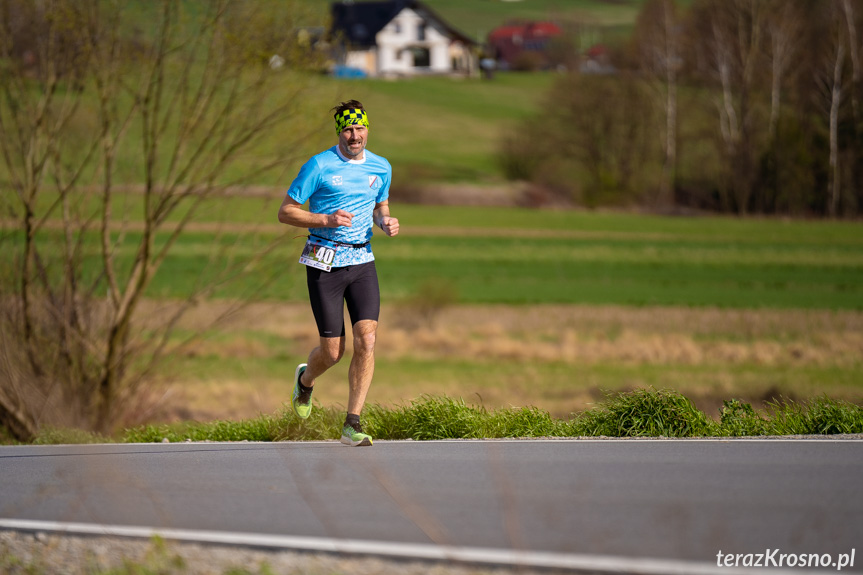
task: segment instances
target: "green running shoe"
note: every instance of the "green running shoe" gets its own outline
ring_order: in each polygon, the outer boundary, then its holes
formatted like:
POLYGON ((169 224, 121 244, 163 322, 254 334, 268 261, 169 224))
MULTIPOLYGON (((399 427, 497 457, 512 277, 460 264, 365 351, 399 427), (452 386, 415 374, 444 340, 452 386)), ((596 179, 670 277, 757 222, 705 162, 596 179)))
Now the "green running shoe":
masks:
POLYGON ((295 372, 293 393, 292 394, 291 405, 294 413, 301 419, 307 419, 310 415, 312 409, 311 400, 311 391, 305 394, 300 391, 300 377, 306 368, 307 364, 303 363, 298 365, 295 372))
POLYGON ((359 423, 355 425, 346 425, 343 427, 342 434, 340 439, 341 443, 351 446, 371 446, 373 445, 371 436, 363 432, 359 423))

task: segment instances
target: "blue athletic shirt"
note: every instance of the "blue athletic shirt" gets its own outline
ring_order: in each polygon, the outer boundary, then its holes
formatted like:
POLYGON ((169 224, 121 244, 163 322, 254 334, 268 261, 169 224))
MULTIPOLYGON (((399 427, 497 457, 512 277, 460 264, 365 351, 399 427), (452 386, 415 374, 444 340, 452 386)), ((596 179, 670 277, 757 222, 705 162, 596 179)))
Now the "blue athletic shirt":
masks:
MULTIPOLYGON (((353 214, 351 227, 325 228, 310 228, 309 232, 316 236, 348 244, 362 244, 372 239, 373 213, 375 205, 388 199, 392 170, 390 163, 384 158, 365 149, 363 160, 352 160, 344 156, 336 145, 329 149, 314 156, 304 164, 286 194, 301 205, 309 201, 309 212, 321 214, 329 214, 341 209, 353 214)), ((370 244, 363 248, 340 246, 333 262, 333 267, 341 267, 369 262, 375 260, 370 244)))

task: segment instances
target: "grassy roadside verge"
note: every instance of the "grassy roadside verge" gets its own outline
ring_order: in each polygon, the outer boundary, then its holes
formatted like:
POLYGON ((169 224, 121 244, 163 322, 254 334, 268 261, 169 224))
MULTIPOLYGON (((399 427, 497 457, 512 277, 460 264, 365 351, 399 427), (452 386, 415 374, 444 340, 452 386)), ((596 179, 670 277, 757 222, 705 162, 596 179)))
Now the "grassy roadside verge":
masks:
MULTIPOLYGON (((492 410, 468 405, 461 399, 427 396, 398 407, 368 406, 364 413, 364 428, 375 438, 381 440, 407 440, 573 437, 727 437, 854 434, 863 433, 863 406, 822 396, 806 401, 780 400, 769 402, 765 410, 756 410, 751 404, 735 399, 726 400, 716 421, 695 407, 691 401, 677 391, 653 388, 610 394, 597 407, 574 415, 569 419, 554 419, 546 411, 531 407, 492 410)), ((116 440, 123 443, 203 441, 300 441, 327 440, 336 438, 344 415, 339 408, 318 406, 307 421, 299 420, 288 408, 276 414, 240 421, 220 421, 166 425, 147 425, 127 430, 116 440)), ((46 430, 34 443, 41 444, 111 442, 108 438, 78 431, 46 430)))

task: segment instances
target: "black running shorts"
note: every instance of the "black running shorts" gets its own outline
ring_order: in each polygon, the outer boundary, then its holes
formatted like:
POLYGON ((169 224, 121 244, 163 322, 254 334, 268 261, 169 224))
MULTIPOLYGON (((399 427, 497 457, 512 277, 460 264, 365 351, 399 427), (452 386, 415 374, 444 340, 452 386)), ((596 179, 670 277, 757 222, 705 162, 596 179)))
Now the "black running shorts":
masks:
POLYGON ((334 268, 327 272, 307 266, 307 283, 311 306, 317 325, 320 337, 340 337, 345 335, 344 314, 344 305, 347 304, 352 325, 362 320, 378 320, 380 308, 380 296, 378 280, 374 261, 357 265, 334 268))

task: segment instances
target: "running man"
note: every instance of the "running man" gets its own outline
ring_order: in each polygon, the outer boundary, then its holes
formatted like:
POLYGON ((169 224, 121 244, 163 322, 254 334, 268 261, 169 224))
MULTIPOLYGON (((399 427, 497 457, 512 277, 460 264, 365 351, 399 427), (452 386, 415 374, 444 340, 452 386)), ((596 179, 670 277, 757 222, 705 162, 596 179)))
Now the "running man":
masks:
POLYGON ((399 220, 390 216, 388 200, 392 169, 388 161, 366 149, 369 129, 368 115, 359 101, 349 100, 333 108, 339 144, 315 156, 305 163, 292 183, 278 213, 279 222, 308 229, 309 235, 300 262, 306 265, 309 298, 319 333, 321 343, 309 353, 307 362, 296 366, 291 406, 299 418, 308 418, 312 410, 311 397, 316 380, 343 357, 345 346, 344 304, 347 304, 352 326, 354 352, 349 367, 349 393, 347 413, 340 442, 353 446, 372 446, 372 438, 362 430, 360 416, 374 373, 374 348, 380 308, 379 284, 370 242, 373 225, 377 225, 390 237, 399 233, 399 220), (307 200, 310 204, 308 210, 301 208, 307 200))

